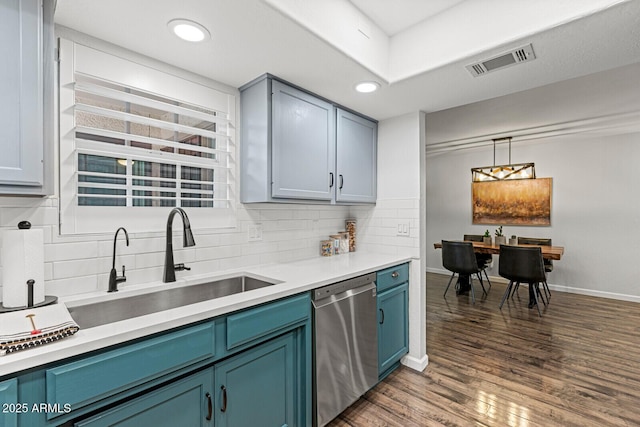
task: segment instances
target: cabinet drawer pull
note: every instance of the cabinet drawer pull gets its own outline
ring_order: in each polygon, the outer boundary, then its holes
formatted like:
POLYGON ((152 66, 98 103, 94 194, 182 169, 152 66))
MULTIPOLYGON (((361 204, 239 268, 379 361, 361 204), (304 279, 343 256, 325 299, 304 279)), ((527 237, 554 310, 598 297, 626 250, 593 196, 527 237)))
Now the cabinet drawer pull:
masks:
POLYGON ((209 421, 212 419, 212 413, 213 409, 212 400, 210 393, 207 392, 206 394, 208 411, 207 413, 206 420, 209 421))
POLYGON ((226 412, 227 406, 227 393, 226 388, 223 384, 221 387, 221 388, 223 395, 222 400, 223 398, 223 403, 221 409, 220 409, 222 413, 226 412))
POLYGON ((395 278, 399 277, 399 273, 396 271, 394 271, 391 275, 391 277, 395 279, 395 278))
POLYGON ((384 324, 384 311, 383 309, 379 309, 379 310, 381 314, 381 319, 379 323, 380 324, 384 324))
POLYGON ((330 173, 330 188, 333 187, 334 183, 334 175, 331 171, 330 173))
POLYGON ((340 181, 339 189, 342 189, 343 188, 344 180, 343 175, 341 174, 339 175, 340 181))

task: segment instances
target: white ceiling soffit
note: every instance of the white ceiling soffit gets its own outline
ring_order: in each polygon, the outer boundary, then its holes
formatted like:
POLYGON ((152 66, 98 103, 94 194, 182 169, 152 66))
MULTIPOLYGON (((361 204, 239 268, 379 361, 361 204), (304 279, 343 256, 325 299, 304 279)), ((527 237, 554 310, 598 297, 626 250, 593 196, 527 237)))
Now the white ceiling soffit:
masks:
POLYGON ((354 2, 365 11, 371 10, 371 15, 380 16, 383 10, 390 16, 405 7, 404 14, 411 16, 415 9, 424 13, 412 0, 390 1, 375 0, 370 7, 367 1, 334 0, 326 2, 319 2, 292 0, 264 0, 270 5, 340 50, 391 84, 479 54, 592 14, 617 4, 633 0, 539 0, 534 2, 526 0, 475 0, 451 1, 446 8, 390 37, 377 24, 374 20, 355 6, 354 2), (366 32, 368 37, 361 36, 366 32))
POLYGON ((465 0, 395 0, 391 1, 387 0, 351 0, 352 3, 363 13, 374 22, 390 37, 442 12, 465 0))

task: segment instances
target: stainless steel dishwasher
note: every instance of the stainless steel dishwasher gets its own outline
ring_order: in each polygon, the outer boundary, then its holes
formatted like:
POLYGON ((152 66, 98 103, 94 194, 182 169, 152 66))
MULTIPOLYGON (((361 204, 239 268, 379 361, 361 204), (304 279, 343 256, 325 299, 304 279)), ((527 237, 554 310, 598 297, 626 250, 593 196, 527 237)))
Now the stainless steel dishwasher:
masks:
POLYGON ((376 299, 375 272, 317 289, 313 293, 315 345, 314 360, 314 386, 313 403, 316 427, 324 426, 376 384, 378 377, 376 299))

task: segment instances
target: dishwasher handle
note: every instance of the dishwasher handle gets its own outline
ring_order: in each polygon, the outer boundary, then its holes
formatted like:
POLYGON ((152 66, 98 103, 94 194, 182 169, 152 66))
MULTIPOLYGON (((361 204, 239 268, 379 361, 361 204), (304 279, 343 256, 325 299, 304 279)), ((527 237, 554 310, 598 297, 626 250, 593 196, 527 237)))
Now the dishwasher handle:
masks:
POLYGON ((361 287, 365 285, 373 284, 374 289, 375 287, 376 273, 371 273, 345 280, 315 289, 312 294, 312 301, 319 301, 344 292, 361 287))
POLYGON ((376 298, 376 287, 375 283, 371 282, 356 288, 351 288, 339 293, 333 294, 321 299, 313 300, 312 303, 314 308, 318 309, 327 305, 335 303, 342 300, 356 296, 360 294, 370 292, 372 297, 376 298))

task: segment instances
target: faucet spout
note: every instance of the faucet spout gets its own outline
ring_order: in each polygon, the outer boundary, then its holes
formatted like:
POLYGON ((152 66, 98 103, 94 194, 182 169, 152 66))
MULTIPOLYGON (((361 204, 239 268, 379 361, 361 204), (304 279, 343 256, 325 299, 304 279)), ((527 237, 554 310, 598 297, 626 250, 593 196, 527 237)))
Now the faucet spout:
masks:
POLYGON ((163 283, 173 282, 176 280, 175 273, 176 269, 181 270, 190 269, 183 264, 176 266, 174 263, 172 239, 172 227, 173 219, 176 214, 179 214, 182 219, 183 225, 183 247, 188 247, 195 246, 195 241, 191 229, 189 219, 186 213, 182 208, 176 207, 169 214, 166 229, 166 240, 165 261, 163 279, 163 283))
POLYGON ((122 276, 118 276, 115 268, 116 246, 117 239, 118 235, 121 230, 124 232, 126 240, 126 245, 129 246, 129 239, 127 231, 124 227, 117 228, 114 238, 113 249, 112 264, 112 268, 110 272, 108 292, 118 292, 117 285, 118 283, 126 281, 125 271, 125 267, 123 264, 122 271, 123 269, 122 276))

